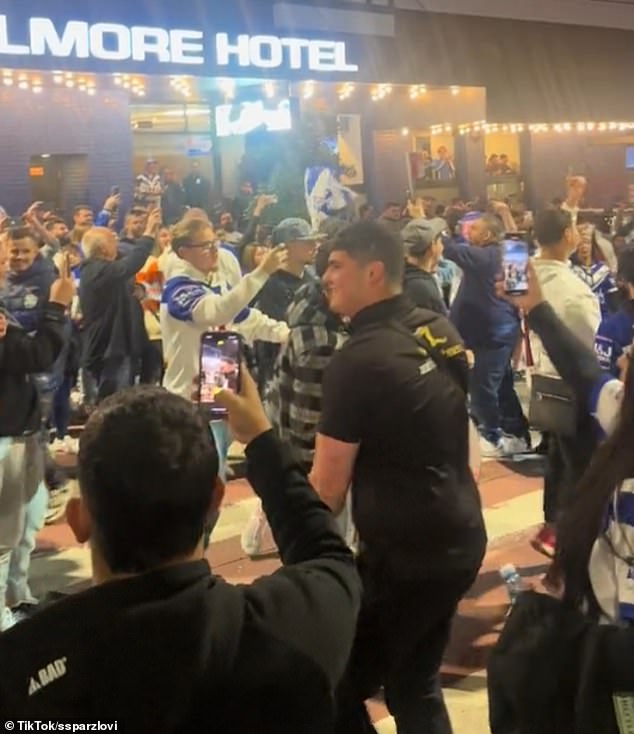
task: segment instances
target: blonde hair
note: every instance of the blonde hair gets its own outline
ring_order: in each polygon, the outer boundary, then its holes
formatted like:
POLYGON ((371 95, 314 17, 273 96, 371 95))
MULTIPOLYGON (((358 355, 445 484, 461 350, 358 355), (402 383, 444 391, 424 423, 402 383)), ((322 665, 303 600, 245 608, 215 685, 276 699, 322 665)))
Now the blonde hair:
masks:
POLYGON ((187 245, 200 236, 206 231, 210 229, 213 231, 213 227, 209 221, 199 218, 193 218, 184 218, 173 227, 171 231, 172 241, 172 248, 176 253, 180 247, 187 245))
POLYGON ((81 243, 81 248, 86 258, 99 257, 102 253, 104 244, 108 237, 113 237, 114 233, 106 227, 93 227, 86 232, 81 243))

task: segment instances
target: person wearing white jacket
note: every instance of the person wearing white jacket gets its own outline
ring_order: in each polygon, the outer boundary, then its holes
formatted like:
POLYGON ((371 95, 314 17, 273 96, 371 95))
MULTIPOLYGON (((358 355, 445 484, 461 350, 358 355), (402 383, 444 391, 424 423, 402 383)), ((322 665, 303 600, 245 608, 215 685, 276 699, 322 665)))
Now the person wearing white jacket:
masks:
MULTIPOLYGON (((545 210, 537 216, 535 224, 535 235, 540 245, 540 254, 534 261, 534 269, 546 302, 550 304, 557 315, 564 323, 587 346, 592 349, 601 318, 599 303, 589 286, 576 276, 570 266, 570 256, 577 246, 578 234, 569 212, 562 210, 545 210)), ((569 504, 576 485, 587 467, 595 447, 596 435, 593 429, 590 416, 581 417, 576 436, 550 435, 547 466, 544 482, 544 524, 532 542, 533 547, 549 557, 554 556, 556 537, 555 527, 559 517, 569 504)), ((559 374, 549 358, 539 338, 531 332, 530 343, 533 360, 533 373, 558 378, 559 374)))
POLYGON ((249 344, 257 339, 283 344, 288 337, 288 326, 283 322, 274 321, 248 306, 272 273, 285 263, 286 251, 283 247, 273 249, 258 268, 237 282, 223 259, 232 256, 219 250, 211 225, 203 220, 188 220, 178 225, 173 229, 172 254, 164 261, 165 284, 161 306, 161 322, 167 366, 163 385, 169 391, 189 399, 191 395, 193 381, 198 372, 200 337, 206 330, 224 328, 238 331, 249 344))

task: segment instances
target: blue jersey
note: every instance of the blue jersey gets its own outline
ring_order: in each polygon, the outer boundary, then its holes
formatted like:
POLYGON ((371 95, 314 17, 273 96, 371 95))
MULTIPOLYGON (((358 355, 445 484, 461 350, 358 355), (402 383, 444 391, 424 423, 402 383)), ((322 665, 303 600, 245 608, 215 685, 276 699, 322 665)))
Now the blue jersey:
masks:
POLYGON ((629 302, 622 310, 602 320, 595 339, 595 350, 602 368, 615 376, 619 376, 618 360, 622 356, 624 348, 632 344, 634 337, 634 302, 629 302))
POLYGON ((600 306, 602 318, 606 318, 610 314, 609 303, 609 299, 610 295, 618 292, 618 288, 610 270, 603 262, 597 262, 588 267, 577 264, 572 264, 571 267, 577 276, 586 283, 597 297, 600 306))

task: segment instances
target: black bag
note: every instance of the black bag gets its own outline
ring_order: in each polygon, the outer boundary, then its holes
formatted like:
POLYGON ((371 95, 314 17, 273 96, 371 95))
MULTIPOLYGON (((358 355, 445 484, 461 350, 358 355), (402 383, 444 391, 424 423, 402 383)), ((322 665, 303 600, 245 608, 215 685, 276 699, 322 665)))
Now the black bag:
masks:
POLYGON ((575 711, 586 642, 593 623, 579 611, 554 598, 530 590, 519 595, 488 661, 488 688, 490 729, 493 734, 575 734, 575 711))
POLYGON ((532 378, 529 417, 530 426, 536 430, 571 437, 576 435, 580 414, 575 392, 562 379, 537 374, 533 374, 532 378))

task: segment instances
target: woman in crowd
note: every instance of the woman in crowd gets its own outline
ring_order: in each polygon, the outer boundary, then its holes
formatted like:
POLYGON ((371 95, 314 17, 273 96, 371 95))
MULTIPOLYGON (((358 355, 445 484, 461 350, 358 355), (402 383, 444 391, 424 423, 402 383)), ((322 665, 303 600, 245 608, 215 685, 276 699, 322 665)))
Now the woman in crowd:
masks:
POLYGON ((582 215, 579 215, 578 231, 580 236, 576 252, 571 257, 572 268, 576 275, 586 283, 597 297, 601 310, 603 319, 618 308, 618 289, 614 278, 605 260, 597 241, 596 226, 590 222, 582 219, 582 215))

